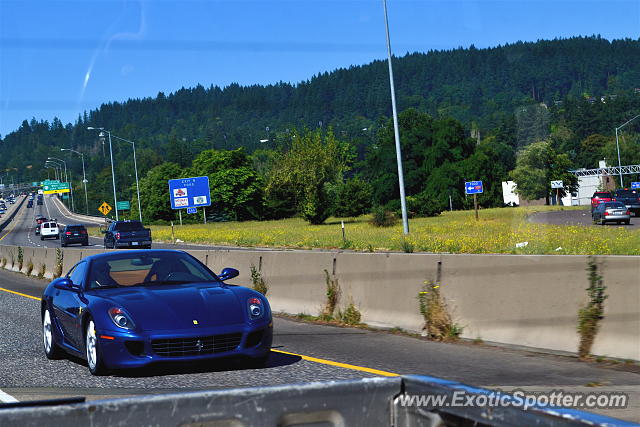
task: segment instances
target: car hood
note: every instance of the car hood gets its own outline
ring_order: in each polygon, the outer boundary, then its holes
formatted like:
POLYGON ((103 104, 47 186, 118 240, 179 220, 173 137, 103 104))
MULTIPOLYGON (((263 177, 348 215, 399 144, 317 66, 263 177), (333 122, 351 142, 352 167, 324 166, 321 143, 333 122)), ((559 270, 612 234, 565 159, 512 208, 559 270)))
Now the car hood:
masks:
POLYGON ((209 284, 203 285, 186 284, 182 285, 163 285, 100 290, 100 296, 112 302, 114 306, 124 308, 131 316, 137 327, 143 330, 162 330, 191 329, 196 325, 203 327, 220 326, 242 323, 246 322, 245 307, 232 290, 228 288, 209 284))

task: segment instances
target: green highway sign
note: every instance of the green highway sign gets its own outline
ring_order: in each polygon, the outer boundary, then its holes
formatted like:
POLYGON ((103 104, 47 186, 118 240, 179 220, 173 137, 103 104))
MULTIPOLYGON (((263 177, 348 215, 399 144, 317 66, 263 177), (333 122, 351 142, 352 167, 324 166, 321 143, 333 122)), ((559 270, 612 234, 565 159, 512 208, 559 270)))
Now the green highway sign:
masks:
POLYGON ((118 201, 116 205, 117 210, 130 210, 130 202, 128 201, 118 201))
POLYGON ((43 186, 43 193, 46 194, 65 193, 70 192, 70 188, 69 183, 53 182, 49 182, 48 184, 45 180, 45 184, 43 186))

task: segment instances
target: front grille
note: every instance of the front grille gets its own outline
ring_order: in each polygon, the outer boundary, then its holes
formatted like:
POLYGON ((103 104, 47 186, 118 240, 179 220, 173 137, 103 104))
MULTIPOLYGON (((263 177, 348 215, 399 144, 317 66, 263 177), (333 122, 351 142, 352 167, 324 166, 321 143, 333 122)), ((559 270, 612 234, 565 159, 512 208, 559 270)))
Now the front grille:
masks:
POLYGON ((154 340, 151 343, 154 353, 160 356, 169 357, 177 357, 194 356, 219 353, 235 350, 239 345, 242 337, 242 333, 233 333, 231 334, 224 334, 212 336, 185 338, 164 339, 154 340))

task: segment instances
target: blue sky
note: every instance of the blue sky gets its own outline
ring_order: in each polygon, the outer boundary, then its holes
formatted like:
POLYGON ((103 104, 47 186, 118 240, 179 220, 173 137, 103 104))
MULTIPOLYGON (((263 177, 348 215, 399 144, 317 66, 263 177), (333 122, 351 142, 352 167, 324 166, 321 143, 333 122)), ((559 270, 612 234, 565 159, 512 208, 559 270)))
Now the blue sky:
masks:
MULTIPOLYGON (((181 0, 82 0, 70 1, 0 0, 0 134, 4 135, 18 127, 24 118, 51 119, 57 115, 65 124, 74 121, 80 112, 96 108, 102 103, 156 95, 160 91, 167 93, 197 84, 225 86, 235 81, 243 85, 304 81, 317 73, 386 58, 383 9, 381 0, 203 0, 199 1, 181 0)), ((488 47, 510 42, 598 34, 606 38, 640 38, 640 1, 573 1, 533 0, 474 1, 388 0, 392 46, 395 54, 465 46, 488 47)))

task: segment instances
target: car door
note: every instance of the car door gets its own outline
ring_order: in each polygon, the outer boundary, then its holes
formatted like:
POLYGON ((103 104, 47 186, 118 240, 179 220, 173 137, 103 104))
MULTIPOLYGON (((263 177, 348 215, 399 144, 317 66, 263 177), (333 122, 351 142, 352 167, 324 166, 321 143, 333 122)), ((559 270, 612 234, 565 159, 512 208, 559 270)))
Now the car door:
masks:
MULTIPOLYGON (((64 334, 65 342, 81 352, 83 340, 82 334, 81 315, 86 306, 77 291, 57 289, 53 299, 53 306, 55 314, 59 321, 64 334)), ((82 287, 83 289, 87 266, 87 261, 81 261, 73 267, 65 277, 71 280, 73 284, 82 287)))

